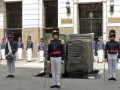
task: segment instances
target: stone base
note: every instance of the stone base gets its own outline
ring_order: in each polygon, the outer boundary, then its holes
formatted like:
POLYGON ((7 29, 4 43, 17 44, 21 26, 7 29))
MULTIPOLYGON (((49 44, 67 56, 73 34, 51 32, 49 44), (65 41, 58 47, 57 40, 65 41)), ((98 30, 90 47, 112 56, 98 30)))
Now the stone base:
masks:
POLYGON ((60 29, 60 34, 67 34, 65 35, 73 34, 74 33, 74 29, 71 27, 66 27, 62 28, 58 28, 60 29))
POLYGON ((109 35, 109 31, 112 29, 114 29, 116 32, 116 40, 118 41, 120 38, 120 34, 119 36, 120 32, 120 26, 111 26, 107 27, 106 37, 107 39, 109 35))
POLYGON ((38 46, 40 38, 40 34, 41 36, 40 31, 41 30, 43 29, 39 29, 38 31, 38 28, 23 28, 22 31, 22 38, 23 36, 22 40, 24 44, 23 57, 24 58, 26 58, 27 55, 26 52, 27 40, 28 36, 31 36, 31 39, 34 45, 33 54, 32 58, 37 58, 38 56, 38 46))

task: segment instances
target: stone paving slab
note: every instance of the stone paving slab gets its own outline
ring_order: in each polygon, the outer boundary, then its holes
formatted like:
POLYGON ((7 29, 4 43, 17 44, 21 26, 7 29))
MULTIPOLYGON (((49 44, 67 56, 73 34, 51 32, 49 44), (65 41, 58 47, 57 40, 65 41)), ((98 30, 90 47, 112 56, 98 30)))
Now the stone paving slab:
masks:
MULTIPOLYGON (((40 67, 35 67, 33 66, 33 68, 31 67, 27 67, 23 64, 27 64, 25 63, 21 63, 21 67, 19 67, 19 62, 16 67, 16 77, 13 79, 9 78, 8 80, 6 77, 7 73, 7 69, 6 64, 0 64, 0 90, 44 90, 44 85, 45 79, 41 77, 33 77, 38 74, 40 74, 38 73, 44 69, 40 67)), ((62 85, 61 83, 62 88, 60 90, 120 90, 120 70, 118 70, 117 77, 118 75, 118 80, 117 82, 113 81, 107 81, 108 74, 108 70, 106 70, 106 79, 104 82, 103 76, 99 79, 72 79, 64 78, 62 81, 62 85)), ((59 89, 51 89, 49 88, 51 84, 51 80, 52 80, 51 78, 47 78, 46 86, 45 90, 57 90, 59 89)), ((98 68, 99 67, 102 71, 103 69, 103 68, 101 64, 94 63, 94 68, 98 68)), ((32 63, 32 65, 35 65, 36 65, 36 63, 32 63)), ((106 63, 106 67, 107 69, 107 65, 106 63)))

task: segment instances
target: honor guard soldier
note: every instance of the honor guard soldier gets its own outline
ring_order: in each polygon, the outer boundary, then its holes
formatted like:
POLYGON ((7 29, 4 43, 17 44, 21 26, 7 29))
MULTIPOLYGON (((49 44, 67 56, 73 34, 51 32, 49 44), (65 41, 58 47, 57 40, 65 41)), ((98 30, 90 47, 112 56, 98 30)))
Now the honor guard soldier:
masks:
POLYGON ((18 50, 17 52, 18 60, 21 60, 22 58, 22 51, 24 47, 22 40, 21 36, 20 38, 19 36, 17 44, 18 50))
POLYGON ((40 41, 40 45, 38 47, 39 58, 40 62, 44 62, 44 54, 45 44, 43 42, 43 38, 41 38, 40 41))
POLYGON ((107 42, 105 48, 105 58, 108 58, 108 63, 109 75, 109 79, 107 80, 112 80, 117 81, 116 76, 116 70, 117 58, 120 58, 118 56, 120 56, 120 55, 118 55, 119 53, 119 42, 115 41, 116 34, 115 30, 110 30, 109 35, 110 39, 111 40, 107 42))
POLYGON ((64 40, 60 40, 59 37, 59 29, 58 28, 54 28, 53 31, 53 40, 49 40, 48 43, 48 63, 51 63, 52 79, 53 78, 52 86, 49 88, 56 88, 60 89, 60 82, 61 68, 61 63, 64 63, 64 57, 65 53, 64 46, 65 43, 64 40))
POLYGON ((2 39, 1 48, 1 59, 4 60, 5 60, 5 48, 6 46, 4 38, 2 39))
POLYGON ((8 43, 7 41, 5 51, 7 62, 8 70, 8 74, 7 78, 11 77, 14 78, 15 65, 16 55, 15 55, 17 51, 17 45, 13 40, 13 33, 11 32, 9 32, 7 37, 8 39, 8 43))
POLYGON ((33 45, 33 42, 31 40, 31 36, 28 36, 27 45, 26 49, 27 51, 27 61, 30 62, 31 62, 32 58, 33 45))
POLYGON ((104 54, 105 44, 104 46, 103 38, 101 36, 99 39, 99 42, 97 42, 97 48, 98 52, 97 50, 98 54, 98 62, 101 63, 103 62, 104 54))

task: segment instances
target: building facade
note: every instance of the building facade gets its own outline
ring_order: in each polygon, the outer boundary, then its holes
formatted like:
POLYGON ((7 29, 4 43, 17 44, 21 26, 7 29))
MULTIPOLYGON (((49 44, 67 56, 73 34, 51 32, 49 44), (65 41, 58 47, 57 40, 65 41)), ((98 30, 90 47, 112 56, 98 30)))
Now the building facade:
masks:
MULTIPOLYGON (((63 34, 69 34, 88 33, 94 33, 96 38, 100 36, 103 36, 104 40, 108 40, 108 33, 110 29, 115 29, 117 33, 117 38, 116 36, 117 41, 120 37, 119 35, 120 31, 119 29, 120 27, 120 0, 114 0, 113 4, 114 8, 112 14, 111 11, 110 7, 111 3, 110 0, 0 0, 0 41, 2 37, 3 38, 8 31, 13 31, 14 33, 15 38, 13 39, 17 40, 18 37, 23 37, 22 39, 24 43, 25 47, 26 46, 27 36, 31 35, 34 46, 34 53, 33 57, 37 57, 37 52, 36 52, 38 47, 39 39, 44 36, 45 33, 51 33, 53 27, 59 27, 60 29, 60 33, 63 34), (67 7, 66 9, 67 4, 69 4, 69 8, 67 7)), ((25 49, 24 52, 25 54, 25 49)))

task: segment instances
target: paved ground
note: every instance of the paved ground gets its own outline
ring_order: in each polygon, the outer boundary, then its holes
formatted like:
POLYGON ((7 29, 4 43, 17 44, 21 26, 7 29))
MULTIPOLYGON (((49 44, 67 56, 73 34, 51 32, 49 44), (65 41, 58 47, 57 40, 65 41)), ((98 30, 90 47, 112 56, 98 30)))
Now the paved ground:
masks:
MULTIPOLYGON (((5 62, 1 62, 0 65, 0 90, 44 90, 44 85, 45 79, 40 77, 33 77, 43 70, 43 64, 42 64, 35 62, 30 63, 22 62, 16 62, 16 77, 13 79, 8 79, 6 78, 7 72, 6 64, 5 62)), ((113 81, 107 81, 107 69, 106 71, 106 79, 104 82, 103 78, 103 74, 102 77, 99 79, 94 79, 96 80, 90 79, 65 79, 61 80, 63 81, 61 85, 62 85, 62 86, 61 90, 120 90, 120 70, 118 70, 118 75, 117 73, 118 79, 118 81, 117 82, 113 81)), ((99 73, 103 73, 103 66, 105 65, 101 64, 94 63, 94 69, 99 69, 102 71, 99 73)), ((51 78, 47 78, 47 81, 45 90, 58 90, 56 89, 50 89, 49 87, 51 84, 51 78)), ((106 65, 106 70, 107 68, 107 63, 106 65)), ((120 69, 120 64, 118 66, 120 69)))

